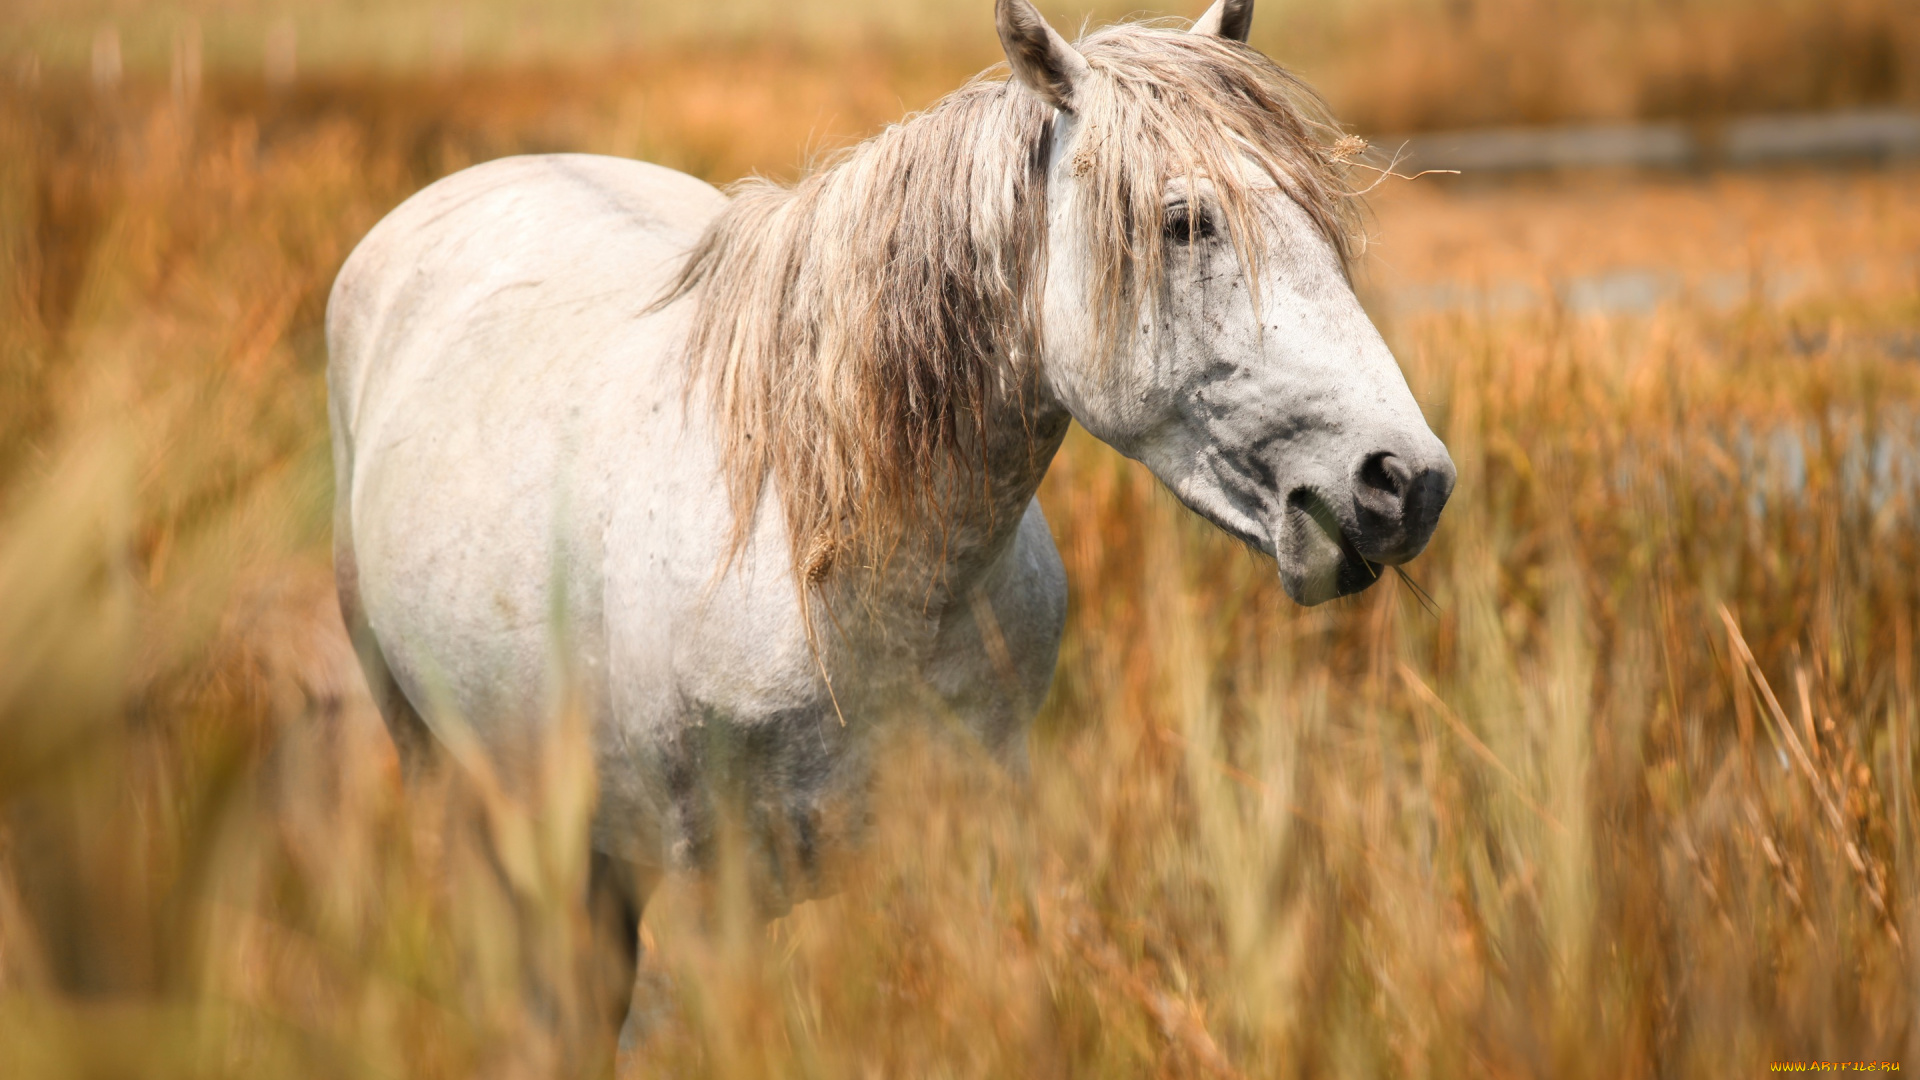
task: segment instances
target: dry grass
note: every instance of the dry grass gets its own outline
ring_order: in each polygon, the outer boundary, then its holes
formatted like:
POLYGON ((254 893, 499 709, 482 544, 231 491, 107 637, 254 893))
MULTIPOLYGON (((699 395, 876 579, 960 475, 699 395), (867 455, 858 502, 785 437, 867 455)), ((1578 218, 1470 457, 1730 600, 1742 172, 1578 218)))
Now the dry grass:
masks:
MULTIPOLYGON (((1331 609, 1291 608, 1267 566, 1190 518, 1142 472, 1076 434, 1042 492, 1073 581, 1073 623, 1024 787, 950 745, 903 746, 878 795, 882 828, 839 895, 759 931, 735 916, 729 889, 674 886, 648 916, 658 1029, 634 1075, 1722 1076, 1762 1072, 1773 1058, 1920 1061, 1920 845, 1915 787, 1920 352, 1920 209, 1913 171, 1659 181, 1593 178, 1512 189, 1388 188, 1377 205, 1382 297, 1405 281, 1547 281, 1635 264, 1706 273, 1809 269, 1792 296, 1759 288, 1728 309, 1679 294, 1645 315, 1585 316, 1554 303, 1508 312, 1380 309, 1413 385, 1461 467, 1460 487, 1432 549, 1411 568, 1438 603, 1428 615, 1393 581, 1331 609)), ((803 57, 775 74, 738 58, 578 93, 585 75, 316 84, 278 95, 214 82, 199 102, 44 86, 0 97, 0 832, 0 1074, 11 1076, 549 1076, 585 1067, 577 828, 586 793, 577 744, 561 741, 534 806, 508 804, 472 772, 404 797, 330 610, 319 318, 329 277, 355 238, 413 187, 469 161, 526 147, 638 151, 714 175, 790 164, 821 137, 866 129, 939 80, 880 54, 846 78, 803 57)))

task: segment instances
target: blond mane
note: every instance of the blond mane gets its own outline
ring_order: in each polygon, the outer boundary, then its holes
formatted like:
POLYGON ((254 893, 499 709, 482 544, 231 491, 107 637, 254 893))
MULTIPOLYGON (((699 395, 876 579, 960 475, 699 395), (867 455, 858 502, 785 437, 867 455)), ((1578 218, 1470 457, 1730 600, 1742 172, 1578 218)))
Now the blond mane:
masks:
MULTIPOLYGON (((917 524, 936 523, 935 534, 984 490, 989 425, 1035 371, 1045 267, 1046 182, 1053 135, 1052 111, 1024 88, 982 76, 922 113, 895 124, 788 188, 755 178, 734 186, 730 205, 708 229, 669 295, 698 297, 688 341, 689 389, 709 406, 735 519, 729 561, 743 550, 768 484, 780 493, 794 572, 815 585, 839 567, 879 564, 917 524)), ((1230 40, 1157 25, 1126 23, 1098 30, 1077 44, 1093 74, 1074 94, 1081 129, 1070 167, 1086 190, 1084 227, 1100 308, 1093 314, 1103 355, 1130 339, 1119 331, 1154 303, 1162 273, 1163 191, 1170 178, 1205 175, 1213 183, 1226 230, 1255 280, 1262 246, 1251 242, 1259 223, 1247 161, 1291 194, 1345 260, 1352 251, 1352 201, 1343 166, 1350 149, 1306 85, 1264 56, 1230 40)))

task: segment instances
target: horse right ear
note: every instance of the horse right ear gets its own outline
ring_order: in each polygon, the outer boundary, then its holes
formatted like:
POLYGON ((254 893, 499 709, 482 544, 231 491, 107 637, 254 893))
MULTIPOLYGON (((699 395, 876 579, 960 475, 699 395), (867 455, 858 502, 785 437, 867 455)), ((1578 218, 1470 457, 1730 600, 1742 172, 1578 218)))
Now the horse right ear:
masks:
POLYGON ((996 26, 1015 79, 1043 100, 1063 111, 1072 112, 1075 89, 1090 72, 1086 59, 1048 25, 1029 0, 996 0, 996 26))
POLYGON ((1253 0, 1218 0, 1196 21, 1191 32, 1221 37, 1244 43, 1248 40, 1253 8, 1253 0))

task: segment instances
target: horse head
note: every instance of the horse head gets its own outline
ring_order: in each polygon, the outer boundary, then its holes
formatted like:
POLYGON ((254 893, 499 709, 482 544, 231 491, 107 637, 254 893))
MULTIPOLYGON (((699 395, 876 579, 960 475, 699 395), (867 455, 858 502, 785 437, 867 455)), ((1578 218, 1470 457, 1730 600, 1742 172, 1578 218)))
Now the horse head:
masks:
POLYGON ((997 24, 1016 81, 1055 110, 1046 168, 1046 277, 1042 300, 1041 369, 1051 393, 1090 433, 1147 466, 1186 505, 1236 538, 1276 557, 1287 594, 1306 605, 1365 589, 1386 567, 1410 560, 1424 549, 1455 483, 1448 450, 1428 427, 1392 354, 1358 301, 1348 275, 1351 193, 1338 181, 1337 129, 1315 122, 1311 91, 1245 44, 1252 0, 1220 0, 1187 33, 1094 33, 1075 47, 1048 26, 1027 0, 997 0, 997 24))

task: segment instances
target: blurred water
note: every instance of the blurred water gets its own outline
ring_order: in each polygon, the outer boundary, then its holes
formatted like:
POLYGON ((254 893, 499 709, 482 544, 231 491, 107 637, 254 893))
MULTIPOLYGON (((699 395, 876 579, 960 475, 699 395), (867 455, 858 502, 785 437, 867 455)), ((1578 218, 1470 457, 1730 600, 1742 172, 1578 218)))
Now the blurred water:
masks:
MULTIPOLYGON (((1780 308, 1812 297, 1819 291, 1821 275, 1812 268, 1788 267, 1757 274, 1722 272, 1688 275, 1666 268, 1645 266, 1614 269, 1587 275, 1569 276, 1541 284, 1512 278, 1483 285, 1453 281, 1429 282, 1387 287, 1383 301, 1393 313, 1403 315, 1458 311, 1502 315, 1557 306, 1571 314, 1600 316, 1651 315, 1667 304, 1690 304, 1723 314, 1749 307, 1780 308)), ((1889 354, 1904 359, 1920 358, 1920 332, 1887 334, 1880 344, 1889 354)), ((1920 272, 1920 256, 1912 260, 1916 274, 1920 272)), ((1796 351, 1819 351, 1802 345, 1796 351)))
POLYGON ((1920 114, 1898 109, 1856 109, 1825 112, 1747 116, 1720 123, 1662 123, 1508 127, 1371 138, 1384 154, 1395 155, 1405 170, 1457 170, 1464 174, 1613 167, 1682 169, 1761 166, 1781 163, 1842 159, 1887 161, 1920 156, 1920 114))

